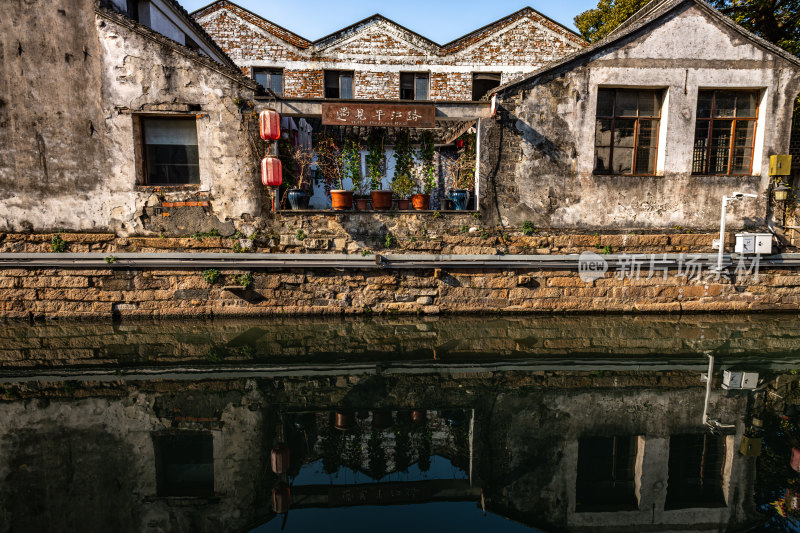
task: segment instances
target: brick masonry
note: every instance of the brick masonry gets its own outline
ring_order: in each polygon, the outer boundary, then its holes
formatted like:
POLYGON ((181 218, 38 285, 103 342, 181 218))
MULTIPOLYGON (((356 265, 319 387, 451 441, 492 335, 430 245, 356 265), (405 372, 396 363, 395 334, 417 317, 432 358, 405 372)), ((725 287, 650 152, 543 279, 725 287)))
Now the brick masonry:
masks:
POLYGON ((251 75, 253 66, 284 68, 284 95, 288 97, 323 98, 322 73, 324 69, 355 70, 355 97, 366 99, 399 99, 399 71, 430 72, 430 100, 472 100, 472 72, 487 72, 500 73, 504 82, 533 71, 546 63, 568 55, 586 44, 578 35, 530 8, 523 9, 445 45, 439 45, 379 15, 372 17, 314 42, 305 39, 231 2, 223 0, 194 13, 198 21, 240 67, 245 74, 251 75))
POLYGON ((0 273, 0 316, 13 319, 128 317, 189 317, 320 314, 417 313, 431 314, 465 312, 543 313, 562 312, 697 312, 800 311, 800 271, 788 269, 763 271, 758 281, 749 280, 741 284, 688 280, 671 272, 667 279, 657 276, 650 279, 617 279, 612 272, 593 282, 585 283, 572 271, 520 269, 508 270, 365 270, 297 269, 253 273, 253 285, 248 289, 226 289, 235 284, 234 276, 245 271, 223 269, 221 279, 214 284, 207 283, 198 269, 154 270, 113 270, 2 269, 0 273))

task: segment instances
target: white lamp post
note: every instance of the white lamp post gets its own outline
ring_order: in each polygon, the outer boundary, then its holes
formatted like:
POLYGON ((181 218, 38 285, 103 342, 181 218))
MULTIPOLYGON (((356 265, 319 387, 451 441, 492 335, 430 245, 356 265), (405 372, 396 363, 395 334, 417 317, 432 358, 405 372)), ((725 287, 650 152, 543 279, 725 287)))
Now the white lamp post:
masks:
POLYGON ((722 271, 723 256, 724 250, 725 236, 726 212, 728 203, 731 203, 735 201, 739 201, 746 197, 753 198, 757 198, 757 195, 748 193, 735 192, 730 196, 723 196, 722 198, 721 219, 720 226, 719 249, 716 269, 717 273, 722 271))

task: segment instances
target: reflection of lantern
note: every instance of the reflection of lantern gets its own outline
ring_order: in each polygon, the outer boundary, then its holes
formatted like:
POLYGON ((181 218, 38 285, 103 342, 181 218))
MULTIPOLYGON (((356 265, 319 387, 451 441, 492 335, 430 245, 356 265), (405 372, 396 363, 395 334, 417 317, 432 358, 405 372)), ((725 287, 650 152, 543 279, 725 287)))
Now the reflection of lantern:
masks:
POLYGON ((373 428, 381 430, 391 427, 393 423, 392 414, 390 411, 374 411, 373 414, 372 424, 373 428))
POLYGON ((259 115, 259 125, 260 135, 262 139, 267 141, 279 139, 281 134, 280 127, 280 116, 276 111, 269 109, 262 111, 259 115))
POLYGON ((270 456, 272 472, 278 475, 284 474, 289 470, 290 457, 290 448, 286 444, 280 443, 271 450, 270 456))
POLYGON ((427 418, 427 414, 425 410, 412 410, 411 415, 412 423, 417 424, 424 423, 427 418))
POLYGON ((277 514, 283 514, 288 513, 291 501, 290 487, 284 483, 279 483, 276 487, 272 489, 272 505, 273 511, 277 514))
POLYGON ((796 448, 792 448, 791 452, 791 456, 790 463, 791 468, 797 472, 800 472, 800 450, 796 448))
POLYGON ((263 185, 269 187, 279 187, 282 183, 282 167, 281 162, 277 157, 267 156, 261 161, 262 183, 263 185))
POLYGON ((355 426, 355 420, 353 414, 349 413, 335 412, 334 426, 336 430, 347 431, 355 426))
POLYGON ((787 488, 785 494, 785 505, 788 510, 796 511, 800 510, 800 493, 798 493, 796 489, 787 488))

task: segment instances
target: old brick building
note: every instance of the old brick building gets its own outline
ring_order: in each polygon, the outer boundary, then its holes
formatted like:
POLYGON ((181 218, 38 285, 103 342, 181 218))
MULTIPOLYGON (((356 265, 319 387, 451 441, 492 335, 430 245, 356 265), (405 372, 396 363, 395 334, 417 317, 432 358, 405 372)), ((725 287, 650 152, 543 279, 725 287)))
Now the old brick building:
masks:
POLYGON ((303 38, 227 0, 220 0, 194 13, 197 20, 244 71, 278 94, 290 98, 328 98, 442 100, 476 100, 493 87, 525 74, 581 48, 586 44, 577 34, 530 8, 526 8, 444 45, 440 45, 380 15, 375 15, 313 42, 303 38))

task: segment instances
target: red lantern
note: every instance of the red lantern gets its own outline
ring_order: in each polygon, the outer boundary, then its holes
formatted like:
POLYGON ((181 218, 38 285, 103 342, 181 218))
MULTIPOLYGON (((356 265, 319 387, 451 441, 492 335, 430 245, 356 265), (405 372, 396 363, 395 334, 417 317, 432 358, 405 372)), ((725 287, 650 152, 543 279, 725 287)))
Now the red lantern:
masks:
POLYGON ((274 110, 269 109, 262 111, 259 115, 259 126, 261 138, 266 141, 275 140, 279 139, 281 134, 280 127, 280 115, 274 110))
POLYGON ((462 139, 457 139, 455 143, 456 144, 456 148, 460 149, 464 147, 464 140, 462 139))
POLYGON ((279 483, 276 487, 272 489, 272 505, 273 511, 277 514, 283 514, 288 513, 291 502, 291 494, 290 487, 284 483, 279 483))
POLYGON ((290 462, 290 448, 285 444, 279 442, 271 451, 271 469, 277 476, 285 473, 288 471, 290 462))
POLYGON ((267 156, 261 161, 262 184, 268 187, 279 187, 282 183, 282 166, 279 158, 272 156, 267 156))

